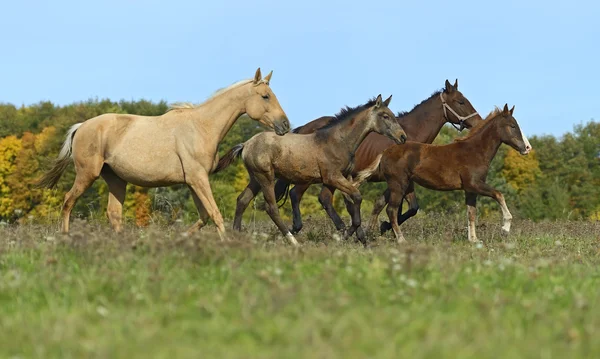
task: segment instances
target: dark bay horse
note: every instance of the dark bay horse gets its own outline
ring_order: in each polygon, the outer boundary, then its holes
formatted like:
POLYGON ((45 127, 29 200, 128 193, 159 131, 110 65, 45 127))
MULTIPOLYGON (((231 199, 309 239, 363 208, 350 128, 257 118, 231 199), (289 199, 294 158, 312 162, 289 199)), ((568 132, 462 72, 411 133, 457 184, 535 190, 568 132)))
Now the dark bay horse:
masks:
POLYGON ((234 229, 241 230, 242 214, 252 199, 262 190, 266 203, 266 211, 279 229, 293 245, 298 243, 280 216, 274 192, 275 178, 283 178, 289 183, 322 183, 330 189, 338 189, 348 195, 356 209, 352 217, 352 226, 347 236, 355 232, 360 241, 365 244, 364 232, 360 227, 360 206, 362 199, 360 192, 347 178, 352 171, 355 151, 369 133, 376 132, 386 136, 396 144, 405 143, 406 135, 388 107, 392 96, 383 102, 380 94, 376 99, 355 108, 345 108, 326 126, 311 134, 303 135, 290 133, 284 136, 277 136, 271 132, 257 134, 249 140, 232 148, 221 160, 215 170, 217 172, 228 166, 236 157, 241 156, 250 176, 250 182, 244 191, 238 197, 235 216, 234 229))
POLYGON ((503 195, 485 182, 490 164, 502 143, 508 144, 523 155, 528 154, 532 149, 527 138, 523 135, 517 122, 513 115, 514 107, 509 110, 506 104, 502 110, 496 108, 481 125, 472 130, 470 134, 447 145, 434 145, 418 143, 409 141, 402 146, 393 146, 384 151, 380 158, 368 169, 356 176, 355 185, 376 173, 385 179, 388 185, 382 200, 378 200, 373 212, 375 220, 387 202, 387 213, 398 242, 405 242, 404 236, 399 228, 397 217, 398 208, 404 196, 414 191, 413 183, 415 182, 426 188, 442 191, 465 190, 468 220, 468 238, 472 243, 477 241, 475 230, 477 194, 490 197, 497 201, 501 207, 503 215, 502 233, 509 234, 512 216, 507 207, 503 195))
MULTIPOLYGON (((406 133, 408 140, 425 143, 432 143, 445 123, 451 123, 460 131, 465 128, 470 128, 480 123, 481 118, 469 101, 458 89, 458 81, 453 85, 446 79, 444 89, 435 93, 408 112, 399 113, 396 119, 406 133)), ((377 133, 370 133, 358 148, 356 152, 353 175, 363 170, 370 164, 387 148, 394 145, 394 141, 377 133)), ((292 233, 298 233, 303 227, 300 209, 300 202, 303 195, 312 183, 296 184, 289 194, 291 201, 293 213, 293 222, 292 233)), ((337 230, 343 230, 346 226, 333 207, 333 196, 334 190, 324 185, 318 198, 321 204, 336 226, 337 230)), ((292 131, 293 133, 306 134, 312 133, 330 123, 335 117, 326 116, 312 121, 292 131)), ((411 207, 402 217, 408 218, 416 214, 418 209, 416 196, 412 193, 405 198, 411 207)), ((278 178, 276 185, 276 195, 278 202, 285 196, 289 182, 278 178)), ((383 178, 375 176, 370 178, 368 182, 383 182, 383 178)))

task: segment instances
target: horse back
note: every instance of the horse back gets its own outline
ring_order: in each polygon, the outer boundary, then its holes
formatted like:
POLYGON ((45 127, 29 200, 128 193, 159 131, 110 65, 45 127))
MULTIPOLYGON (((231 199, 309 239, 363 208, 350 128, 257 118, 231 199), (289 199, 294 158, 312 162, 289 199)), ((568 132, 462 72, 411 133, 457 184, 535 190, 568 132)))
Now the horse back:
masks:
POLYGON ((329 116, 323 116, 295 129, 291 132, 298 134, 309 134, 313 133, 319 129, 329 124, 335 117, 329 116))

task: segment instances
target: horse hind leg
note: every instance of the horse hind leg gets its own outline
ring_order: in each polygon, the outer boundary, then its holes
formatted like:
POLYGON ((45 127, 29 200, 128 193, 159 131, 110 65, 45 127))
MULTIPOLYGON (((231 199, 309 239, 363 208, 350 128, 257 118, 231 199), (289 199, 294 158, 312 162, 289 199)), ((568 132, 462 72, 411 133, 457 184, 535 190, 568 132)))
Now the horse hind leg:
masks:
MULTIPOLYGON (((345 224, 336 211, 333 205, 334 191, 335 193, 335 187, 331 186, 323 185, 320 193, 318 198, 320 203, 325 210, 328 215, 334 223, 335 227, 339 231, 345 230, 345 224)), ((346 207, 351 216, 354 209, 354 204, 349 202, 345 198, 346 207)))
POLYGON ((279 209, 276 202, 276 198, 274 188, 274 179, 263 175, 261 175, 256 178, 262 189, 264 198, 266 203, 266 210, 268 214, 284 236, 288 239, 293 246, 298 246, 298 243, 294 236, 290 233, 287 226, 283 221, 279 213, 279 209))
POLYGON ((304 194, 310 185, 306 185, 302 184, 303 185, 296 185, 291 189, 289 193, 291 204, 293 216, 293 223, 291 231, 292 234, 296 234, 300 232, 303 227, 303 224, 300 209, 300 203, 304 194))
POLYGON ((77 200, 94 182, 100 176, 101 164, 92 166, 81 166, 76 164, 76 177, 71 189, 65 194, 62 210, 62 233, 68 233, 69 231, 70 214, 77 200))
POLYGON ((409 207, 407 211, 401 215, 398 216, 398 225, 402 225, 405 221, 414 216, 418 213, 419 207, 418 201, 414 189, 414 185, 412 182, 410 185, 404 198, 408 203, 409 207))
MULTIPOLYGON (((372 211, 371 218, 369 223, 369 227, 368 227, 370 231, 374 231, 376 229, 379 215, 386 205, 389 200, 389 193, 390 195, 389 189, 386 189, 384 193, 380 196, 377 199, 374 203, 374 206, 372 211)), ((389 224, 389 222, 384 222, 382 225, 385 223, 389 224)), ((391 230, 391 225, 390 228, 391 230)))
POLYGON ((236 206, 235 216, 233 225, 233 229, 237 231, 241 231, 243 215, 249 204, 258 194, 260 192, 261 188, 260 184, 250 175, 250 182, 241 194, 238 196, 236 206))
POLYGON ((399 227, 398 222, 398 212, 404 195, 406 190, 406 186, 401 183, 390 183, 389 187, 390 193, 389 202, 387 208, 387 214, 393 230, 396 236, 396 242, 401 243, 406 242, 402 232, 399 227))
MULTIPOLYGON (((410 184, 404 199, 408 202, 409 207, 405 213, 401 213, 402 203, 398 209, 398 225, 402 225, 406 221, 417 214, 419 209, 418 201, 416 195, 414 191, 414 184, 410 184)), ((380 227, 380 233, 382 234, 392 229, 390 222, 384 220, 380 227)))
POLYGON ((107 184, 109 190, 109 194, 107 210, 107 215, 113 229, 117 233, 121 232, 122 228, 122 209, 126 194, 127 182, 116 175, 106 164, 101 171, 101 175, 107 184))

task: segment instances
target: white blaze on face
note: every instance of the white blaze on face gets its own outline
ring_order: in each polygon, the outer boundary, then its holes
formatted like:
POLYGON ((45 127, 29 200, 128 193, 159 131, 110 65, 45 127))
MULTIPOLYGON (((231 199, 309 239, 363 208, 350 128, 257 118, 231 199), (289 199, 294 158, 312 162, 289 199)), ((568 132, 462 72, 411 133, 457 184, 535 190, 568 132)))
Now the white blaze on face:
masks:
POLYGON ((523 132, 522 128, 518 125, 521 131, 522 139, 525 145, 525 151, 522 153, 521 154, 525 155, 529 153, 532 149, 532 147, 530 143, 527 138, 523 132))
POLYGON ((526 154, 530 152, 532 149, 532 147, 526 136, 523 134, 522 133, 524 144, 525 142, 526 150, 526 154))

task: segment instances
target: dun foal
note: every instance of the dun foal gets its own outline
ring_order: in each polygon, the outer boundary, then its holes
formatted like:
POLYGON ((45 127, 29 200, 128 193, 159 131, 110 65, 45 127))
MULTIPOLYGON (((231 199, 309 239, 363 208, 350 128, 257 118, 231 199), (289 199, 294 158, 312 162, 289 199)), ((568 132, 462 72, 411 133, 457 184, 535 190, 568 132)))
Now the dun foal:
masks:
POLYGON ((250 176, 250 183, 238 198, 234 224, 234 229, 241 230, 242 214, 252 199, 262 190, 266 203, 266 211, 282 233, 296 246, 296 240, 280 217, 274 190, 275 177, 285 179, 287 183, 322 183, 330 189, 338 189, 348 195, 357 209, 352 217, 352 226, 345 236, 350 236, 356 231, 360 241, 365 244, 364 232, 360 228, 360 205, 362 198, 360 193, 347 178, 352 171, 355 151, 367 135, 374 131, 393 139, 395 143, 405 143, 406 135, 388 107, 392 96, 383 102, 380 94, 376 99, 355 108, 344 108, 329 125, 309 135, 288 134, 279 138, 268 132, 257 134, 249 140, 232 148, 220 161, 215 172, 227 167, 236 157, 241 156, 250 176))
POLYGON ((475 229, 477 195, 487 196, 496 200, 501 207, 503 215, 502 232, 507 235, 510 230, 512 216, 507 208, 503 195, 485 182, 490 164, 503 142, 525 155, 531 151, 531 145, 522 133, 516 120, 513 116, 514 107, 509 110, 506 104, 503 110, 496 108, 480 126, 476 128, 467 136, 447 145, 432 145, 409 142, 402 146, 393 146, 387 149, 370 168, 360 173, 355 180, 356 185, 376 172, 387 181, 388 187, 382 199, 377 202, 372 214, 375 220, 387 202, 387 213, 398 242, 404 242, 405 238, 399 228, 397 215, 403 196, 414 192, 413 181, 426 188, 443 191, 465 190, 468 219, 468 238, 472 243, 477 241, 475 229))
POLYGON ((69 232, 69 218, 76 201, 93 182, 100 176, 105 180, 109 187, 108 217, 112 226, 117 233, 121 230, 122 207, 128 183, 146 187, 157 187, 185 183, 191 190, 200 218, 187 232, 193 232, 205 225, 209 217, 214 220, 222 240, 224 233, 223 220, 213 197, 208 178, 217 161, 217 146, 238 118, 245 113, 251 118, 275 130, 279 136, 289 132, 289 122, 269 84, 272 72, 263 79, 259 68, 253 79, 241 81, 216 92, 209 100, 198 106, 178 106, 161 116, 154 117, 119 114, 104 114, 75 125, 71 127, 55 164, 38 182, 39 186, 51 188, 55 186, 72 159, 75 165, 76 177, 72 188, 65 196, 62 212, 62 232, 69 232))

